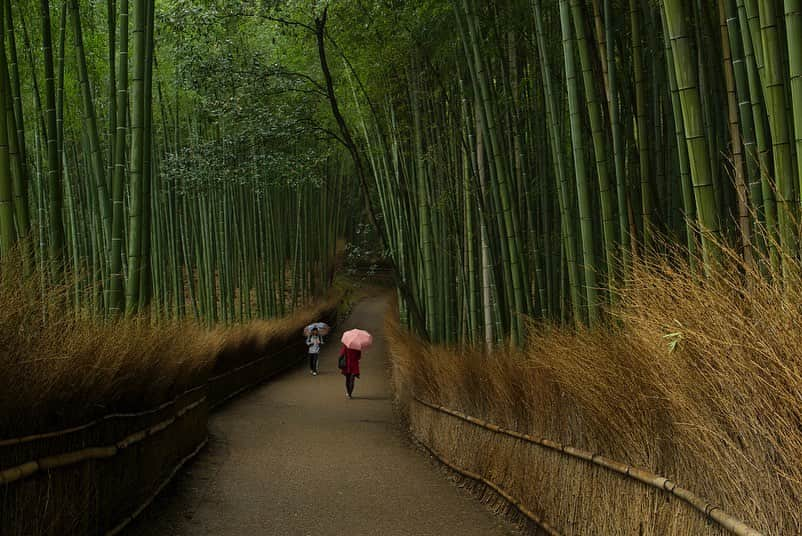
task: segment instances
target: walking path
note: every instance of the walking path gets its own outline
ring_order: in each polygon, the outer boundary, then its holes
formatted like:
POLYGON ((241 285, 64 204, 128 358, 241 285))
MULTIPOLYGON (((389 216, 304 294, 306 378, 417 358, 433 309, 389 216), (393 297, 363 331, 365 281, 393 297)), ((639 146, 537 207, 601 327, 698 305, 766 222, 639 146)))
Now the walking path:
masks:
POLYGON ((313 377, 306 366, 298 369, 239 398, 214 415, 210 422, 210 445, 127 534, 166 536, 374 535, 477 535, 490 536, 508 534, 507 529, 477 502, 455 488, 418 452, 409 446, 394 419, 387 374, 386 349, 382 330, 387 301, 377 297, 360 302, 343 328, 361 327, 374 333, 374 345, 362 358, 362 379, 357 381, 353 400, 346 399, 343 378, 337 369, 338 336, 333 336, 321 355, 320 375, 313 377))

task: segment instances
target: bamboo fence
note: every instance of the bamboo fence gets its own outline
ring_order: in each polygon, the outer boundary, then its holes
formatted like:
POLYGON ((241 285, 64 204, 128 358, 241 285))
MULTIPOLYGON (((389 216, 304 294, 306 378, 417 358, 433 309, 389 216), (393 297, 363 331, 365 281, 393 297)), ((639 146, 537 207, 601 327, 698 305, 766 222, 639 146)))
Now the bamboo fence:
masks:
MULTIPOLYGON (((261 383, 297 365, 304 355, 299 349, 304 346, 302 340, 286 343, 275 349, 276 343, 280 344, 287 339, 278 338, 259 350, 253 349, 260 355, 244 364, 209 378, 204 384, 191 388, 159 406, 135 413, 113 413, 80 425, 56 431, 0 440, 0 451, 11 448, 17 458, 28 449, 35 453, 41 444, 63 439, 66 444, 81 443, 83 438, 102 433, 104 425, 111 429, 125 428, 119 421, 130 419, 157 418, 160 412, 167 413, 164 417, 113 442, 45 455, 28 461, 12 461, 13 465, 5 468, 0 465, 0 491, 8 498, 15 486, 42 473, 64 469, 102 460, 112 460, 124 451, 136 445, 149 445, 149 440, 156 441, 158 436, 169 442, 167 437, 178 421, 194 412, 202 412, 202 421, 205 429, 207 410, 216 407, 261 383)), ((158 482, 138 505, 124 505, 127 511, 121 519, 112 519, 108 525, 113 527, 109 529, 99 524, 92 525, 97 530, 110 536, 116 535, 141 514, 160 492, 190 460, 200 452, 208 440, 204 434, 167 472, 159 477, 158 482)), ((336 305, 320 314, 332 325, 336 319, 336 305)), ((71 473, 50 473, 47 479, 74 478, 71 473)), ((60 534, 57 523, 53 523, 47 534, 60 534)), ((104 503, 105 497, 99 497, 99 508, 108 510, 109 506, 104 503)), ((92 511, 86 511, 82 516, 92 516, 92 511)), ((23 512, 24 516, 37 516, 33 511, 29 514, 23 512)), ((0 522, 0 533, 5 530, 0 522)), ((4 505, 0 502, 0 515, 4 505)))
POLYGON ((550 536, 563 536, 560 532, 524 505, 522 501, 513 496, 498 485, 482 476, 457 465, 448 459, 429 445, 419 437, 415 436, 415 440, 421 445, 434 457, 441 463, 450 469, 461 475, 477 482, 491 489, 513 507, 550 536))
MULTIPOLYGON (((582 449, 569 446, 544 438, 537 438, 524 433, 510 430, 452 409, 425 401, 415 396, 413 400, 420 405, 498 434, 504 435, 581 460, 619 474, 661 491, 679 499, 709 519, 736 536, 763 536, 760 532, 747 525, 736 517, 722 510, 717 506, 667 478, 653 473, 647 470, 631 466, 582 449)), ((511 503, 518 508, 517 501, 508 499, 511 503)), ((487 483, 483 477, 478 478, 495 489, 495 486, 487 483)), ((498 493, 507 498, 503 492, 498 493)))

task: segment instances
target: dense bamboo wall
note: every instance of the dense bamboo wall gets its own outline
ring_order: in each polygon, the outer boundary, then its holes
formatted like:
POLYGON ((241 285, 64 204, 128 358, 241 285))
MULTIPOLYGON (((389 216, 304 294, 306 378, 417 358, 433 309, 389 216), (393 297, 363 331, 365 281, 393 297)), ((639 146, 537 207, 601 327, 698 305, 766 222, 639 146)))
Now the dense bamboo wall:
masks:
MULTIPOLYGON (((412 290, 402 295, 402 320, 436 342, 522 340, 522 318, 532 316, 563 324, 598 326, 615 300, 616 289, 628 283, 632 258, 656 253, 691 260, 696 270, 709 272, 728 260, 721 248, 724 243, 749 263, 757 262, 766 278, 787 270, 798 259, 802 97, 800 90, 800 8, 797 0, 658 0, 509 0, 501 2, 449 0, 402 12, 400 28, 389 28, 399 49, 400 64, 364 68, 365 84, 353 87, 362 138, 399 277, 412 290)), ((389 15, 376 6, 365 10, 365 26, 389 15)))

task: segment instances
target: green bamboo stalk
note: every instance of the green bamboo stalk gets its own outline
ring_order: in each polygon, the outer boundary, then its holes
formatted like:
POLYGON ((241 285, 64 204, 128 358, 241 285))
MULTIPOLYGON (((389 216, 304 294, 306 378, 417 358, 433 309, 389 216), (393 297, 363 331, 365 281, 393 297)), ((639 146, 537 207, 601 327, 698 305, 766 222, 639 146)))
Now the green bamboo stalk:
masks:
POLYGON ((802 0, 784 0, 784 8, 786 27, 786 39, 787 43, 793 117, 798 175, 798 191, 802 192, 802 0))
POLYGON ((620 116, 620 98, 618 83, 617 67, 615 63, 614 44, 615 29, 613 19, 613 11, 610 0, 604 0, 604 21, 606 41, 609 45, 611 51, 607 55, 607 72, 609 89, 608 94, 608 112, 611 131, 615 167, 620 253, 625 278, 628 274, 630 262, 629 256, 630 246, 630 238, 627 205, 627 181, 625 168, 624 139, 620 116))
POLYGON ((108 250, 111 233, 111 200, 106 187, 106 167, 100 142, 95 109, 89 77, 83 38, 83 33, 78 0, 69 0, 69 7, 72 23, 73 35, 82 101, 84 119, 89 143, 89 151, 92 164, 94 183, 97 190, 97 202, 102 224, 101 230, 105 249, 108 250))
POLYGON ((40 0, 40 13, 42 24, 42 40, 45 77, 45 97, 46 107, 44 111, 46 123, 48 194, 49 235, 48 252, 52 276, 58 280, 58 272, 63 264, 64 232, 62 213, 62 173, 58 150, 57 131, 56 90, 49 0, 40 0))
POLYGON ((696 65, 693 59, 691 39, 687 31, 687 26, 682 0, 664 0, 662 7, 665 14, 666 30, 669 34, 682 114, 691 171, 698 222, 702 232, 702 245, 703 259, 706 271, 711 271, 719 256, 718 246, 720 239, 718 212, 709 163, 709 151, 701 111, 701 102, 697 81, 696 65))
POLYGON ((607 135, 604 129, 604 120, 602 116, 602 109, 591 61, 591 53, 585 33, 583 6, 578 0, 571 0, 570 4, 573 17, 577 48, 578 48, 582 71, 587 109, 590 120, 599 190, 603 242, 607 271, 607 288, 611 290, 615 287, 615 264, 616 238, 617 234, 613 194, 610 183, 608 169, 608 160, 607 135))
MULTIPOLYGON (((116 37, 116 26, 117 0, 107 0, 107 10, 108 74, 108 137, 110 141, 108 151, 107 190, 112 190, 115 175, 117 124, 118 113, 117 108, 118 99, 117 90, 117 67, 115 61, 117 56, 116 37)), ((125 19, 127 25, 127 13, 125 19)), ((167 136, 166 130, 163 135, 167 136)))
MULTIPOLYGON (((471 182, 470 158, 463 153, 463 210, 465 253, 465 262, 467 282, 466 296, 467 306, 467 329, 469 341, 475 341, 477 336, 479 323, 479 307, 478 294, 475 244, 474 213, 472 200, 473 194, 471 182)), ((463 99, 463 123, 469 123, 466 100, 463 99)))
POLYGON ((124 305, 122 263, 122 251, 124 216, 123 205, 124 187, 126 171, 125 162, 127 123, 128 91, 128 0, 119 0, 119 29, 117 76, 116 113, 117 111, 115 139, 114 172, 112 187, 112 228, 110 258, 110 277, 107 303, 110 316, 117 316, 122 312, 124 305))
POLYGON ((65 192, 66 190, 66 176, 68 172, 65 162, 64 153, 64 100, 65 66, 66 36, 67 17, 66 0, 61 6, 58 30, 58 42, 57 55, 55 59, 56 81, 56 137, 58 160, 62 168, 62 173, 65 183, 65 192))
MULTIPOLYGON (((686 240, 691 268, 696 270, 696 248, 697 244, 695 223, 696 219, 696 210, 688 151, 683 120, 680 94, 671 46, 670 36, 664 31, 664 44, 667 72, 671 96, 673 121, 677 152, 677 163, 679 170, 682 204, 685 228, 686 240)), ((668 27, 665 18, 665 14, 661 9, 661 17, 664 28, 668 27)))
POLYGON ((146 63, 148 54, 147 33, 149 6, 149 0, 133 0, 134 23, 132 35, 134 43, 133 72, 131 83, 131 99, 132 103, 131 116, 131 135, 130 178, 129 225, 127 247, 128 277, 126 281, 126 315, 136 314, 139 307, 140 284, 142 273, 142 245, 144 226, 144 197, 143 192, 146 135, 145 130, 145 122, 146 110, 150 108, 150 102, 145 101, 146 93, 145 89, 146 63))
POLYGON ((718 4, 719 8, 720 29, 722 44, 725 79, 727 94, 730 140, 734 178, 738 199, 738 216, 743 255, 746 262, 751 265, 753 261, 750 214, 745 175, 741 136, 741 129, 738 111, 738 100, 736 94, 735 77, 727 25, 727 20, 724 0, 719 0, 718 4))
POLYGON ((141 272, 139 288, 139 308, 147 308, 151 302, 153 273, 151 260, 153 215, 152 198, 153 171, 156 164, 153 158, 154 137, 153 126, 153 67, 155 47, 154 37, 155 27, 155 0, 146 0, 145 65, 144 94, 144 110, 142 171, 142 197, 143 217, 140 253, 141 257, 141 272))
POLYGON ((560 0, 560 18, 563 41, 564 62, 569 101, 571 132, 580 223, 587 313, 589 326, 594 327, 599 321, 599 300, 597 294, 595 250, 593 227, 594 223, 591 208, 590 191, 584 156, 584 135, 580 113, 580 106, 574 52, 575 39, 572 33, 568 1, 560 0))
POLYGON ((11 80, 11 94, 13 98, 13 104, 17 128, 18 144, 22 161, 27 163, 27 156, 24 125, 24 118, 20 86, 21 82, 19 70, 19 64, 17 51, 16 38, 11 0, 5 0, 6 12, 5 17, 8 40, 8 57, 11 80))
POLYGON ((771 162, 770 153, 769 129, 765 115, 765 107, 763 103, 763 89, 761 84, 760 73, 762 69, 762 55, 758 58, 757 53, 762 50, 758 39, 757 47, 753 41, 754 33, 750 25, 749 14, 744 0, 737 0, 738 19, 744 50, 744 55, 746 63, 750 99, 753 113, 758 159, 758 164, 761 186, 762 208, 769 251, 769 260, 774 273, 778 273, 780 269, 780 263, 777 245, 777 216, 774 186, 771 180, 769 167, 771 162))
POLYGON ((774 2, 758 2, 759 10, 761 46, 765 63, 762 78, 765 100, 771 135, 774 169, 775 191, 780 240, 784 254, 781 259, 783 274, 787 276, 790 268, 788 259, 795 256, 797 248, 795 229, 795 182, 792 178, 794 169, 791 139, 788 130, 786 88, 786 78, 780 38, 778 27, 779 21, 774 2))
POLYGON ((9 149, 8 133, 6 116, 7 112, 5 102, 9 97, 5 81, 7 68, 5 49, 4 20, 5 6, 0 6, 0 76, 2 76, 2 84, 0 84, 0 127, 0 255, 5 258, 9 255, 16 241, 16 235, 14 225, 14 212, 12 202, 12 180, 9 149))
POLYGON ((649 248, 652 242, 653 212, 653 198, 650 158, 649 131, 648 127, 646 103, 646 81, 642 57, 641 16, 639 5, 639 0, 629 0, 629 10, 631 30, 632 55, 633 59, 632 65, 635 91, 636 127, 636 136, 640 169, 642 229, 642 243, 645 248, 649 248))
MULTIPOLYGON (((574 322, 581 325, 585 320, 585 315, 582 308, 581 295, 581 284, 577 259, 573 204, 569 190, 569 183, 567 175, 565 158, 561 149, 559 116, 556 97, 551 84, 552 77, 548 57, 540 0, 531 0, 536 29, 537 42, 540 59, 546 104, 546 115, 549 128, 550 146, 554 168, 561 218, 562 246, 567 266, 567 272, 570 291, 570 302, 573 313, 574 322)), ((566 303, 561 298, 560 303, 566 303)))
MULTIPOLYGON (((482 268, 482 293, 483 315, 484 334, 486 349, 489 354, 492 350, 495 342, 493 315, 491 263, 490 256, 490 247, 486 223, 483 218, 480 225, 481 256, 482 268)), ((476 128, 476 149, 477 169, 481 190, 486 191, 486 169, 484 161, 485 155, 483 132, 482 128, 476 128)))
MULTIPOLYGON (((8 67, 4 56, 0 56, 0 83, 2 83, 2 98, 0 104, 4 109, 5 115, 5 125, 0 122, 0 130, 5 126, 9 164, 11 174, 13 201, 13 214, 16 225, 14 240, 22 239, 23 256, 22 260, 25 273, 30 273, 32 254, 29 241, 30 236, 30 221, 28 203, 28 179, 18 144, 16 120, 13 108, 13 99, 8 67)), ((2 21, 0 19, 0 41, 3 36, 2 21)), ((0 53, 4 52, 4 45, 0 42, 0 53)), ((0 12, 4 8, 0 6, 0 12)))

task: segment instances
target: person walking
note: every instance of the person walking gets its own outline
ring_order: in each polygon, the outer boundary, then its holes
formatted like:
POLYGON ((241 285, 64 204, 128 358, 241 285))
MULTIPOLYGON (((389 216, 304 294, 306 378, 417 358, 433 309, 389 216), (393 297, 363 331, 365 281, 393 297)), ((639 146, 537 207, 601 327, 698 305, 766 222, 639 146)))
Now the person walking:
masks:
POLYGON ((322 338, 319 333, 318 329, 314 329, 311 333, 306 342, 308 348, 308 352, 310 360, 310 371, 312 375, 318 375, 319 359, 320 350, 323 343, 322 338))
POLYGON ((340 352, 339 365, 341 372, 345 377, 345 381, 347 397, 351 400, 355 384, 355 379, 360 377, 360 370, 359 365, 361 357, 361 351, 349 348, 343 345, 340 352))

